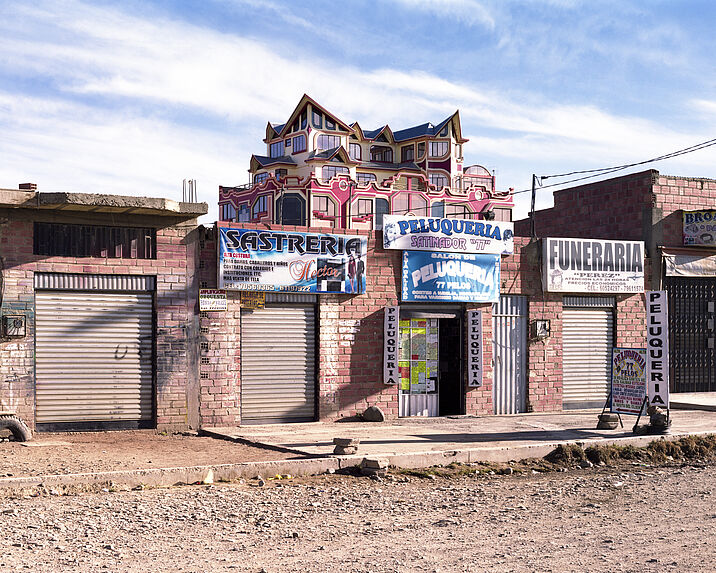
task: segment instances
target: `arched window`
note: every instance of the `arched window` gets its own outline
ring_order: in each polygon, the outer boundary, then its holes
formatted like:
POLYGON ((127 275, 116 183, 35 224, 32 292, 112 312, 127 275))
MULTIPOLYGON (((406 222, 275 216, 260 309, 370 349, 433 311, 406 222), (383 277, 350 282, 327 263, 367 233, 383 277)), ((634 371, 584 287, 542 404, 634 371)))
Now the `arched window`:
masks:
POLYGON ((324 182, 328 182, 335 176, 339 174, 343 174, 348 175, 349 171, 348 167, 337 165, 327 165, 322 167, 322 179, 324 182))

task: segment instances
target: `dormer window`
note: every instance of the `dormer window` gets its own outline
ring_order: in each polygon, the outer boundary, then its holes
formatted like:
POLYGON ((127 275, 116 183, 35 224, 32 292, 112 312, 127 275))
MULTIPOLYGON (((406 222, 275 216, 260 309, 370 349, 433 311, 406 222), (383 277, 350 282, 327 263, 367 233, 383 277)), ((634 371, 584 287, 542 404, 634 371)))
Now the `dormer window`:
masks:
POLYGON ((447 123, 439 133, 438 136, 442 137, 446 137, 448 134, 448 126, 447 123))
POLYGON ((318 135, 316 145, 318 150, 327 150, 336 148, 341 145, 340 136, 332 135, 322 134, 318 135))
POLYGON ((446 155, 449 151, 449 141, 431 141, 429 149, 429 158, 440 158, 446 155))
POLYGON ((325 122, 325 129, 330 130, 335 130, 336 128, 336 123, 331 119, 327 116, 326 115, 325 122))
POLYGON ((275 158, 283 156, 284 152, 284 146, 283 141, 278 141, 270 144, 270 157, 275 158))
POLYGON ((392 148, 385 146, 379 146, 375 145, 370 147, 370 161, 374 162, 385 163, 393 163, 393 152, 392 148))

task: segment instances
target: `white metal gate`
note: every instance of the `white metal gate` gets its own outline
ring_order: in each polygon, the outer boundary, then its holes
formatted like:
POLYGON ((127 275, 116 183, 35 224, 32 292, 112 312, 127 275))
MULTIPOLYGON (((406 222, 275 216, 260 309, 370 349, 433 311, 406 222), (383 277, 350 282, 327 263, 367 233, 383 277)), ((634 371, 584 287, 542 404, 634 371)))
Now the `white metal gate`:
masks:
POLYGON ((493 303, 493 359, 494 363, 493 384, 493 401, 495 414, 514 414, 526 411, 527 397, 527 332, 528 302, 525 296, 506 295, 500 297, 499 303, 493 303))
POLYGON ((613 344, 613 308, 563 308, 563 408, 568 409, 602 407, 608 396, 611 377, 611 356, 613 344))
POLYGON ((263 309, 241 310, 241 411, 242 423, 270 423, 310 421, 315 420, 315 389, 316 383, 315 360, 315 306, 281 304, 268 306, 263 309))
POLYGON ((36 317, 36 420, 38 424, 151 421, 153 409, 153 295, 149 292, 111 293, 77 291, 64 292, 56 291, 36 291, 35 299, 36 317))

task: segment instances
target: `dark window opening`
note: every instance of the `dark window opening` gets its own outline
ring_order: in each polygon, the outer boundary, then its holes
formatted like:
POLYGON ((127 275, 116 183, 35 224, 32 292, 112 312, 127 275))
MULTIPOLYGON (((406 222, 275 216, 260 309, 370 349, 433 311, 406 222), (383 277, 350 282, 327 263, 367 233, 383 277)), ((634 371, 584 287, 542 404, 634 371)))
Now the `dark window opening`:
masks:
POLYGON ((49 223, 35 222, 34 226, 33 247, 33 254, 47 256, 93 257, 107 258, 156 259, 156 230, 151 228, 114 227, 49 223))

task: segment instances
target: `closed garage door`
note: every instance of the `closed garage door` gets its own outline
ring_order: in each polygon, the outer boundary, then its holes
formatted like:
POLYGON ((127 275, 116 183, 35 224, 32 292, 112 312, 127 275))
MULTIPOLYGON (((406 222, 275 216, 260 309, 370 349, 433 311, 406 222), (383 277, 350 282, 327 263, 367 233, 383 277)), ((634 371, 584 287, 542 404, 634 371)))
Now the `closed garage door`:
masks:
POLYGON ((80 427, 146 427, 151 424, 153 409, 153 378, 152 369, 153 311, 152 294, 147 292, 119 293, 84 292, 79 290, 66 292, 52 291, 36 291, 36 421, 47 429, 57 426, 80 427))
POLYGON ((563 313, 563 409, 602 407, 608 397, 611 375, 611 356, 613 344, 613 310, 609 308, 564 308, 563 313))
POLYGON ((241 409, 242 423, 272 423, 310 421, 315 420, 315 307, 310 305, 274 304, 262 309, 241 311, 241 409))

